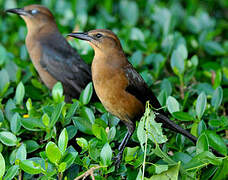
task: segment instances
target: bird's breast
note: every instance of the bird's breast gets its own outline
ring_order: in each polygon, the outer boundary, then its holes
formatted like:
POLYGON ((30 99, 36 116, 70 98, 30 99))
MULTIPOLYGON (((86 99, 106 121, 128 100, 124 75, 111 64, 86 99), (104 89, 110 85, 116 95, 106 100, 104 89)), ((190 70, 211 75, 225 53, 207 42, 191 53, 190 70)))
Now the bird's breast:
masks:
POLYGON ((124 121, 133 120, 137 116, 141 115, 144 111, 144 105, 134 96, 130 94, 126 91, 125 90, 128 84, 128 81, 123 70, 119 69, 114 69, 108 65, 102 65, 96 66, 98 65, 94 64, 92 66, 92 77, 95 90, 100 100, 106 109, 111 113, 119 118, 124 121))
POLYGON ((57 81, 56 79, 55 79, 41 66, 40 61, 43 55, 42 52, 43 54, 42 48, 38 42, 28 37, 26 39, 26 45, 28 52, 33 64, 39 75, 41 79, 48 88, 50 89, 54 86, 57 81))

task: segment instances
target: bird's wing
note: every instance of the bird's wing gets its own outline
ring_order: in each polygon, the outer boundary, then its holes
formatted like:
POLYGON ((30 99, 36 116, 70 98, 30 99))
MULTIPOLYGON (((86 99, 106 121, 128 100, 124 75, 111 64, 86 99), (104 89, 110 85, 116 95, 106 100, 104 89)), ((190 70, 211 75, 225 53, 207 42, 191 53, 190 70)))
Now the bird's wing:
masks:
POLYGON ((65 39, 65 38, 60 35, 60 36, 53 38, 45 38, 41 41, 42 53, 42 57, 40 61, 41 66, 47 71, 56 79, 61 82, 66 86, 68 86, 68 90, 73 91, 71 92, 67 92, 73 95, 77 92, 80 93, 82 89, 86 86, 87 83, 91 81, 91 73, 90 68, 80 57, 77 53, 68 43, 65 39))
POLYGON ((127 85, 126 91, 133 95, 138 99, 144 104, 149 100, 151 105, 156 109, 162 108, 158 100, 154 94, 153 93, 148 87, 141 75, 138 73, 137 72, 130 63, 123 68, 123 69, 128 80, 128 87, 127 85))

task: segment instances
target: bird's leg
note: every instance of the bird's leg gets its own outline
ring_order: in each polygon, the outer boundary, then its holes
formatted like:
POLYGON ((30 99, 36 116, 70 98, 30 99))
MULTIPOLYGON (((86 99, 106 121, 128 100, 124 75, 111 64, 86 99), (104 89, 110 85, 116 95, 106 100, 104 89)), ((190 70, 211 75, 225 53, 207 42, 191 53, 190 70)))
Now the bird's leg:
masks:
POLYGON ((115 161, 115 165, 117 169, 119 168, 122 158, 123 153, 126 146, 134 131, 134 127, 133 123, 129 123, 127 124, 128 130, 128 131, 125 136, 118 148, 119 152, 115 158, 114 157, 115 161))

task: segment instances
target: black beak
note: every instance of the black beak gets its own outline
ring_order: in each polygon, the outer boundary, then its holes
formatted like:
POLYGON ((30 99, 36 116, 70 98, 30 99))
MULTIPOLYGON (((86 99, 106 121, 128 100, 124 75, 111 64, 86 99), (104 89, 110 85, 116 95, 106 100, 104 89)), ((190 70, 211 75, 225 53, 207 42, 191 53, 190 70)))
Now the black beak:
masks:
POLYGON ((89 36, 87 32, 83 33, 71 33, 67 35, 78 39, 89 41, 93 40, 93 37, 89 36))
POLYGON ((28 15, 28 12, 26 11, 22 8, 16 8, 12 9, 9 9, 5 11, 8 13, 12 13, 20 15, 24 15, 24 16, 28 15))

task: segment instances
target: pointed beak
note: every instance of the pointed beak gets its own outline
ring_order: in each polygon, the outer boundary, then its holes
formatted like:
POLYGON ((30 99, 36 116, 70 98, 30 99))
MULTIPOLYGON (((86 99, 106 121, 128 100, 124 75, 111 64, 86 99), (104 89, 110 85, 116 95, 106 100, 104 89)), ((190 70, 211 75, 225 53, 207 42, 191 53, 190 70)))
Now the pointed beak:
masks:
POLYGON ((28 15, 28 12, 26 11, 22 8, 16 8, 12 9, 9 9, 5 11, 8 13, 12 13, 20 15, 24 15, 24 16, 28 15))
POLYGON ((93 37, 89 36, 87 32, 83 33, 71 33, 67 35, 78 39, 89 41, 93 40, 93 37))

